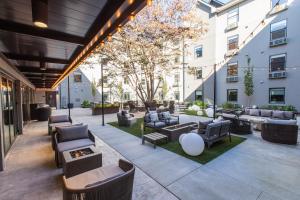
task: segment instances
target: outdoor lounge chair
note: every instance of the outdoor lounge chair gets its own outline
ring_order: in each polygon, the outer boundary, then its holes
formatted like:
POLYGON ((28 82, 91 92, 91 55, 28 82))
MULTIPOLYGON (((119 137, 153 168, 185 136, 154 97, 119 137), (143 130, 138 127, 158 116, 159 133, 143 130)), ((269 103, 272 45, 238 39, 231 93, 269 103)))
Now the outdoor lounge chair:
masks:
POLYGON ((241 119, 237 116, 233 114, 229 114, 223 113, 222 116, 224 120, 230 120, 231 122, 230 128, 230 132, 236 134, 240 135, 251 134, 252 132, 251 126, 251 122, 250 121, 245 119, 241 119))
POLYGON ((133 183, 134 179, 135 168, 133 164, 121 159, 120 158, 118 166, 107 166, 95 169, 75 176, 69 178, 63 177, 63 182, 64 186, 63 191, 63 200, 113 200, 131 200, 132 198, 133 183))
POLYGON ((229 120, 225 120, 225 121, 216 122, 208 124, 206 130, 203 134, 199 134, 203 139, 206 144, 209 149, 211 145, 216 142, 222 140, 228 136, 231 142, 231 138, 230 131, 229 132, 231 122, 229 120))
POLYGON ((296 125, 297 121, 295 120, 267 120, 266 122, 262 124, 262 128, 261 135, 264 140, 275 143, 288 144, 294 145, 297 144, 298 134, 298 126, 296 125))
POLYGON ((136 124, 137 119, 135 118, 133 114, 130 114, 123 111, 122 111, 118 113, 117 112, 118 124, 120 126, 128 126, 126 127, 133 125, 135 122, 136 124))
POLYGON ((57 132, 55 135, 55 149, 54 147, 55 153, 55 159, 57 166, 57 167, 61 167, 62 161, 62 154, 64 151, 93 145, 95 146, 95 139, 91 132, 88 130, 88 126, 86 125, 72 125, 74 126, 58 127, 57 128, 57 132))
POLYGON ((70 117, 67 115, 53 115, 55 116, 50 116, 48 122, 48 133, 50 136, 52 131, 53 132, 56 130, 51 130, 51 129, 50 125, 54 123, 61 123, 68 122, 72 123, 72 121, 71 117, 70 117))

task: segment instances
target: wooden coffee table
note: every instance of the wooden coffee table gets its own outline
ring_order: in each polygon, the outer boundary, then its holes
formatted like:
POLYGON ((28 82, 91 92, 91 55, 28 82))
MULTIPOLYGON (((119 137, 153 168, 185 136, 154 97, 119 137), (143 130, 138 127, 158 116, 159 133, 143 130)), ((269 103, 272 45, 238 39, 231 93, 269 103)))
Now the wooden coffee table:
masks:
POLYGON ((187 123, 179 124, 175 125, 166 127, 160 129, 160 133, 166 135, 168 137, 169 141, 177 141, 179 138, 181 134, 190 132, 191 131, 195 129, 198 129, 198 123, 194 122, 191 122, 187 123))
POLYGON ((168 143, 168 137, 162 134, 155 132, 153 133, 147 134, 142 136, 142 144, 146 143, 145 142, 145 140, 153 144, 154 146, 155 149, 156 147, 157 142, 164 140, 165 140, 166 143, 168 143))
POLYGON ((66 178, 80 174, 84 172, 98 168, 102 166, 102 155, 99 149, 98 149, 93 146, 86 146, 88 147, 83 147, 66 151, 63 152, 63 171, 66 178))

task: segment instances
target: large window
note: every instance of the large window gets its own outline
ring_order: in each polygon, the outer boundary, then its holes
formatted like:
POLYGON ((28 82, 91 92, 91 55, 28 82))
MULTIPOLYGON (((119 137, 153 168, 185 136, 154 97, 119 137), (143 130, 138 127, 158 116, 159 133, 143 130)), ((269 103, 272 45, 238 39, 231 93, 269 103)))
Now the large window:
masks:
POLYGON ((196 72, 196 79, 202 79, 203 74, 202 73, 202 69, 197 69, 196 72))
POLYGON ((82 82, 82 74, 79 72, 74 72, 74 82, 82 82))
POLYGON ((270 26, 270 39, 271 41, 279 39, 286 38, 287 36, 287 20, 283 20, 275 23, 272 23, 270 26))
POLYGON ((201 45, 195 48, 195 57, 197 58, 202 57, 203 53, 203 46, 201 45))
POLYGON ((238 75, 238 63, 236 62, 232 63, 228 63, 227 68, 227 77, 239 76, 238 75))
POLYGON ((202 90, 196 90, 195 93, 195 101, 203 101, 203 94, 202 90))
POLYGON ((270 88, 269 91, 269 103, 272 104, 284 104, 285 102, 285 88, 270 88))
POLYGON ((234 9, 228 12, 227 19, 227 26, 229 29, 232 28, 236 27, 239 19, 239 9, 237 8, 234 9))
POLYGON ((228 89, 227 92, 227 101, 230 102, 237 102, 238 100, 238 90, 236 89, 228 89))
POLYGON ((130 93, 129 92, 125 92, 124 95, 124 100, 128 100, 126 101, 130 100, 130 93))
POLYGON ((238 42, 239 38, 238 35, 233 35, 235 36, 228 37, 228 49, 229 51, 232 50, 238 49, 238 42))
POLYGON ((283 71, 285 71, 286 65, 286 54, 280 54, 278 55, 270 56, 270 72, 283 71))
POLYGON ((271 3, 272 7, 276 6, 276 4, 280 5, 288 3, 287 2, 287 0, 271 0, 271 3))

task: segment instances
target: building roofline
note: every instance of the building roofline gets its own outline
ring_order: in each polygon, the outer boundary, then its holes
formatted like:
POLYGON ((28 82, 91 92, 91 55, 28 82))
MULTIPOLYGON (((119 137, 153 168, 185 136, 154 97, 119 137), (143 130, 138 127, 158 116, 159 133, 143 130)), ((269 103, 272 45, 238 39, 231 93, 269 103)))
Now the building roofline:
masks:
POLYGON ((242 3, 248 0, 233 0, 224 5, 216 9, 216 13, 219 13, 231 8, 232 7, 242 3))

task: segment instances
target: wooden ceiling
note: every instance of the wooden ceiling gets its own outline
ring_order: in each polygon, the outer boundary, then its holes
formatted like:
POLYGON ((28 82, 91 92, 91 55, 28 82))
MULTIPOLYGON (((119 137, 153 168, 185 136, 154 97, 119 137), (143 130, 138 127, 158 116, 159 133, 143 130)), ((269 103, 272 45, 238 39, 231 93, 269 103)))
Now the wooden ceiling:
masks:
POLYGON ((108 34, 113 34, 118 26, 127 22, 129 15, 135 14, 146 5, 146 0, 48 0, 48 29, 42 29, 34 26, 32 20, 32 15, 31 0, 0 0, 0 50, 20 71, 24 73, 33 84, 37 87, 43 87, 50 88, 54 86, 76 67, 98 44, 106 38, 108 34), (46 71, 40 70, 40 65, 46 65, 46 71), (46 80, 41 79, 46 76, 46 80), (112 25, 107 26, 108 22, 112 25))

